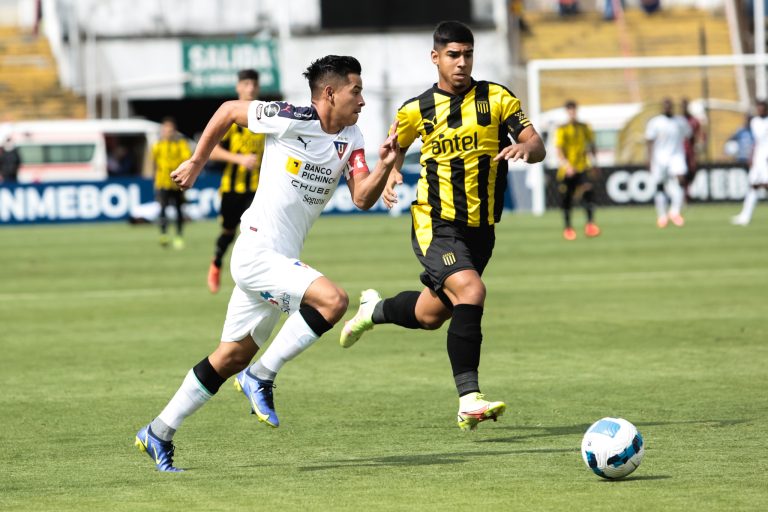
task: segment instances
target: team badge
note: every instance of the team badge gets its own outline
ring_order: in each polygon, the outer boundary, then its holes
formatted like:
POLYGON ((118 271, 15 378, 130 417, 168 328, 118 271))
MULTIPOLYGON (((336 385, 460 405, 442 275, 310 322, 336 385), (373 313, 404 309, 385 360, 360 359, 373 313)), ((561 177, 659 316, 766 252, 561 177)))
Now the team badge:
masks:
POLYGON ((486 100, 481 100, 476 102, 476 108, 478 113, 484 114, 488 113, 490 110, 489 102, 486 100))
POLYGON ((337 153, 338 157, 341 159, 347 148, 349 144, 349 143, 345 141, 335 140, 334 143, 337 153))
POLYGON ((286 171, 297 176, 298 172, 302 165, 302 161, 289 156, 286 165, 286 171))
POLYGON ((447 252, 442 255, 442 259, 445 265, 446 266, 450 266, 456 263, 456 258, 454 253, 452 252, 447 252))
POLYGON ((275 103, 270 103, 264 107, 263 111, 265 116, 268 117, 273 117, 278 114, 279 110, 280 112, 280 107, 275 103))

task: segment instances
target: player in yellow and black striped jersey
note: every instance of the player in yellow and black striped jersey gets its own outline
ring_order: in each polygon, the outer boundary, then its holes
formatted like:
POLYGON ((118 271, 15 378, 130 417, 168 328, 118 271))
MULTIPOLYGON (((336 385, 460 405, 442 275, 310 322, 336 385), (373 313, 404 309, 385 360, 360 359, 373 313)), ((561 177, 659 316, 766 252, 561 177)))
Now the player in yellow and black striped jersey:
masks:
POLYGON ((172 202, 176 211, 176 236, 173 240, 174 248, 180 249, 184 246, 182 236, 184 219, 182 209, 184 201, 184 194, 172 180, 171 174, 180 164, 191 156, 191 150, 189 144, 177 131, 175 120, 171 118, 166 118, 162 120, 160 139, 153 145, 151 153, 155 169, 154 186, 157 200, 160 206, 159 218, 160 236, 160 242, 165 248, 169 243, 169 238, 167 232, 168 221, 166 213, 167 208, 172 202))
POLYGON ((575 101, 570 100, 565 103, 565 109, 568 116, 568 122, 558 127, 555 132, 555 144, 560 165, 557 174, 562 201, 561 205, 564 217, 564 225, 563 238, 571 241, 576 239, 576 231, 572 228, 571 211, 574 197, 580 195, 582 204, 586 211, 587 221, 584 230, 587 237, 594 237, 600 235, 600 230, 594 221, 594 211, 593 186, 589 178, 588 173, 596 168, 596 149, 594 133, 588 124, 578 121, 577 114, 577 105, 575 101))
POLYGON ((505 403, 487 401, 480 393, 478 374, 482 336, 481 327, 485 290, 481 275, 491 256, 495 240, 494 225, 500 220, 507 177, 507 160, 539 162, 546 156, 543 143, 521 109, 519 100, 504 86, 486 81, 476 81, 471 77, 474 49, 472 31, 461 22, 440 22, 433 35, 434 46, 430 56, 438 71, 438 82, 424 93, 406 102, 397 113, 399 145, 403 148, 384 194, 385 203, 390 207, 396 199, 394 184, 403 181, 400 173, 405 151, 417 137, 422 139, 421 160, 422 170, 411 212, 413 220, 412 239, 414 251, 424 268, 420 281, 426 286, 422 291, 406 291, 384 300, 372 289, 362 293, 360 311, 342 329, 341 345, 350 347, 367 330, 379 323, 392 323, 408 328, 435 329, 450 319, 447 348, 460 401, 458 423, 461 429, 474 429, 480 421, 497 418, 506 408, 505 403))
MULTIPOLYGON (((226 162, 220 185, 221 205, 220 211, 221 231, 216 241, 214 257, 209 267, 208 278, 208 287, 213 294, 220 289, 220 273, 224 255, 236 236, 236 231, 242 215, 252 202, 259 182, 260 168, 265 146, 265 135, 251 132, 246 128, 233 124, 222 139, 221 143, 211 154, 211 159, 226 162)), ((236 90, 239 100, 250 101, 257 99, 259 92, 259 73, 252 69, 238 71, 236 90)))

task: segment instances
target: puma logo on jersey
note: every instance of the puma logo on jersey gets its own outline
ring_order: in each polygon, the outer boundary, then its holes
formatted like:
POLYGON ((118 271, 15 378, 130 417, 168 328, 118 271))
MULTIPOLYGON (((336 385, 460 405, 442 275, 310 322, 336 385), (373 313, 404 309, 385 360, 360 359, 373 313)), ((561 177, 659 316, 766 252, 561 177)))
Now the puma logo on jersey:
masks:
POLYGON ((304 149, 306 150, 309 142, 311 142, 311 140, 306 141, 300 136, 298 136, 297 139, 300 142, 304 145, 304 149))

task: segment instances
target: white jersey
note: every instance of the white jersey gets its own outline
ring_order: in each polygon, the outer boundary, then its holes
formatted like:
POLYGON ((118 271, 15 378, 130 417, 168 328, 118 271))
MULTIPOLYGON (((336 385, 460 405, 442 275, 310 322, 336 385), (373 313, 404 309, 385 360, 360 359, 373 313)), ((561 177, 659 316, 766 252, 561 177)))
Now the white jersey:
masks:
POLYGON ((670 117, 662 114, 654 117, 647 124, 644 138, 648 141, 653 141, 652 158, 651 165, 665 165, 666 163, 676 159, 685 159, 684 146, 685 139, 691 136, 691 128, 686 119, 681 116, 676 116, 670 117))
POLYGON ((750 122, 750 130, 754 138, 753 166, 758 165, 768 165, 768 117, 762 117, 754 116, 750 122))
POLYGON ((310 228, 334 193, 342 174, 348 179, 358 169, 367 170, 364 155, 364 140, 358 126, 349 126, 334 134, 323 132, 316 110, 312 107, 295 107, 289 103, 253 101, 248 109, 248 129, 254 132, 267 134, 261 167, 259 185, 252 204, 241 217, 241 231, 257 235, 252 238, 257 247, 269 248, 290 257, 298 257, 310 228))

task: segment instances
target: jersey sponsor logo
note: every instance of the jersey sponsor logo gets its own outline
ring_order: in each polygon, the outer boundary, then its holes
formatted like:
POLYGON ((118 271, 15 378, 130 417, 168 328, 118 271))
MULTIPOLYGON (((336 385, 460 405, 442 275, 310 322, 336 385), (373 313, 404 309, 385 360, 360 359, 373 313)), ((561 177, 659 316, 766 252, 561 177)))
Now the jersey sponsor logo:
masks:
POLYGON ((274 103, 270 103, 264 107, 263 111, 265 116, 268 117, 273 117, 279 113, 280 109, 280 108, 278 104, 273 102, 274 103))
POLYGON ((301 169, 300 177, 306 180, 319 183, 330 184, 335 183, 336 180, 333 176, 333 169, 310 163, 305 163, 301 169))
POLYGON ((299 170, 302 166, 302 161, 289 156, 286 165, 286 171, 292 174, 298 175, 299 170))
POLYGON ((452 252, 447 252, 442 255, 442 259, 445 265, 446 266, 450 266, 456 263, 456 258, 454 253, 452 252))
POLYGON ((343 156, 349 144, 347 141, 337 140, 335 140, 334 143, 337 153, 338 158, 341 159, 343 156))
POLYGON ((466 135, 461 137, 457 134, 451 138, 447 137, 443 134, 439 135, 437 140, 432 141, 431 146, 431 153, 435 155, 454 153, 478 149, 478 134, 476 130, 472 135, 466 135))

